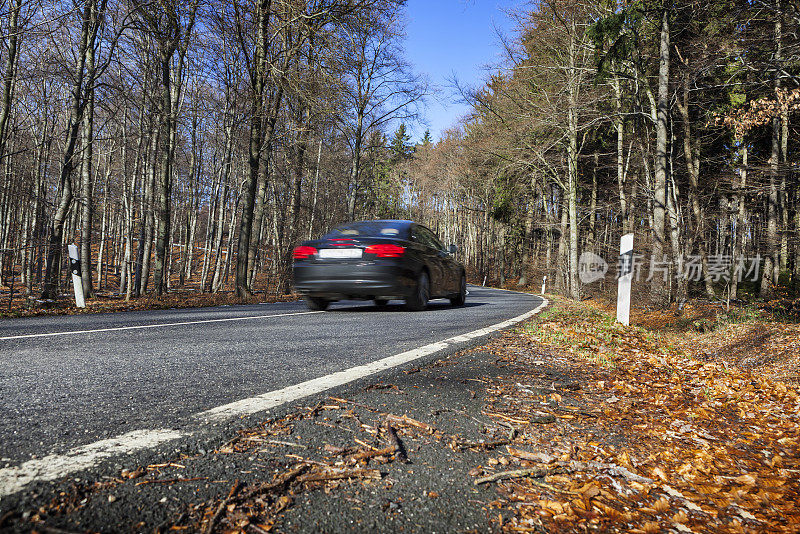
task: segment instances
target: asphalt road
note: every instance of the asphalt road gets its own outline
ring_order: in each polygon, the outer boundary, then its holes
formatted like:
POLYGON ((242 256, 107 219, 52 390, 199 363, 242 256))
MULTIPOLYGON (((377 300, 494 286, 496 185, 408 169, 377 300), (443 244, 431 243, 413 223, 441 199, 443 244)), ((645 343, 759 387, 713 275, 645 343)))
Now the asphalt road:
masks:
POLYGON ((364 364, 508 320, 536 308, 542 299, 531 295, 472 287, 464 308, 453 308, 445 301, 434 301, 427 312, 404 312, 398 303, 382 311, 367 303, 339 302, 324 313, 308 313, 302 302, 208 308, 0 320, 0 468, 13 467, 31 459, 66 452, 71 449, 136 430, 179 428, 194 414, 364 364))

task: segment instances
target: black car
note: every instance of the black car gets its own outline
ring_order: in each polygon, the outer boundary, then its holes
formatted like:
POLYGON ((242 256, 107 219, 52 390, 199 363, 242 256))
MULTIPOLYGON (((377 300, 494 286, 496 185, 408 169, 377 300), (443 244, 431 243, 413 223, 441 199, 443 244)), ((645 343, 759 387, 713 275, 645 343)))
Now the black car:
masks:
POLYGON ((454 306, 463 306, 466 295, 466 280, 464 266, 452 257, 456 250, 455 244, 445 248, 434 233, 426 227, 411 221, 397 220, 375 220, 349 223, 338 227, 317 240, 304 242, 293 250, 293 270, 295 291, 304 296, 310 310, 325 310, 331 302, 344 299, 363 300, 374 300, 376 305, 385 306, 391 299, 403 299, 408 310, 424 310, 431 298, 448 298, 454 306))

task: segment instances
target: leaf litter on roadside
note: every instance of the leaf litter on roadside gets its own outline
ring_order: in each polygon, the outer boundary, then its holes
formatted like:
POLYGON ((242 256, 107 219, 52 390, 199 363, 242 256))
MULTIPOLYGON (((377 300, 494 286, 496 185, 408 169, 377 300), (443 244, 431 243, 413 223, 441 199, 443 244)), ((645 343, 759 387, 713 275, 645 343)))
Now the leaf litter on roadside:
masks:
POLYGON ((502 455, 511 466, 507 471, 498 461, 473 473, 495 482, 501 498, 493 504, 499 510, 514 513, 509 519, 498 518, 504 530, 557 532, 582 530, 629 532, 800 532, 800 460, 798 456, 800 405, 797 387, 763 378, 758 373, 691 358, 688 350, 641 328, 616 326, 610 316, 576 303, 559 301, 540 317, 490 343, 491 350, 518 370, 513 377, 491 383, 487 409, 518 428, 518 436, 502 455), (565 369, 583 383, 580 389, 559 388, 556 379, 565 369), (530 424, 544 413, 554 416, 551 425, 530 424))

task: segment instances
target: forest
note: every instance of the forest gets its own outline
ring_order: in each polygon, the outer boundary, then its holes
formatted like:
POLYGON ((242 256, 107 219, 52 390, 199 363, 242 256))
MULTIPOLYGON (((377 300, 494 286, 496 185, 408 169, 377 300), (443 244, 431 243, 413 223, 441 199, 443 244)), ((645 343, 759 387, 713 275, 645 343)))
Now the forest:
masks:
POLYGON ((512 14, 516 30, 498 37, 503 59, 488 67, 484 86, 452 86, 472 110, 439 139, 410 140, 408 126, 423 119, 425 102, 435 91, 404 57, 404 0, 0 0, 2 95, 0 99, 0 284, 11 301, 15 291, 32 299, 55 299, 70 289, 67 243, 79 245, 84 295, 132 298, 186 290, 208 293, 233 292, 239 297, 291 292, 291 248, 339 223, 357 219, 408 218, 422 221, 458 250, 473 282, 537 289, 546 275, 548 290, 575 298, 615 288, 613 277, 586 283, 580 274, 588 252, 608 261, 613 275, 622 234, 635 234, 635 256, 643 273, 636 283, 655 305, 686 301, 690 297, 731 300, 790 296, 800 289, 800 182, 796 115, 800 107, 800 4, 797 0, 623 1, 544 0, 521 4, 512 14))

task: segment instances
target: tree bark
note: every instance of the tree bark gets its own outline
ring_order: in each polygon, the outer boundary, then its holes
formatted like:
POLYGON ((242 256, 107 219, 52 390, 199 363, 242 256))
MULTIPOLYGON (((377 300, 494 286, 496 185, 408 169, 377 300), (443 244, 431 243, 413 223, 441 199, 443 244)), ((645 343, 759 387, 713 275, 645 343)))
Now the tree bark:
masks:
POLYGON ((90 0, 84 4, 81 30, 77 54, 77 62, 74 73, 74 80, 71 90, 71 108, 66 131, 65 142, 59 180, 60 198, 50 227, 46 269, 42 295, 42 299, 55 299, 57 296, 61 266, 64 224, 69 213, 73 198, 73 193, 71 179, 75 164, 74 157, 84 112, 88 102, 88 88, 94 84, 95 71, 87 71, 89 50, 94 48, 102 14, 105 8, 105 1, 101 0, 99 7, 97 0, 90 0))
POLYGON ((171 218, 172 182, 177 141, 177 114, 182 91, 185 59, 194 26, 198 0, 194 0, 189 6, 185 28, 175 12, 169 12, 169 26, 166 37, 162 37, 160 45, 161 116, 166 145, 162 155, 161 173, 158 182, 156 210, 157 215, 154 272, 154 288, 157 295, 162 295, 168 287, 168 255, 172 252, 167 248, 171 241, 171 218))
POLYGON ((684 155, 687 166, 689 181, 689 200, 695 222, 695 231, 690 237, 691 244, 697 247, 701 261, 702 274, 706 295, 712 298, 716 297, 709 271, 709 267, 707 247, 705 218, 699 199, 700 150, 693 137, 691 125, 689 95, 689 76, 688 69, 684 77, 682 101, 677 106, 681 114, 683 125, 683 135, 684 155))
POLYGON ((622 112, 622 94, 619 77, 615 75, 612 79, 612 85, 616 114, 614 118, 614 126, 616 134, 616 163, 618 192, 620 207, 621 225, 623 234, 627 233, 631 231, 631 226, 629 220, 629 212, 625 189, 626 179, 626 173, 624 153, 624 132, 625 124, 622 112))
POLYGON ((3 83, 2 102, 0 102, 0 159, 6 157, 6 147, 7 127, 11 109, 12 99, 12 89, 15 85, 16 65, 18 57, 18 46, 20 30, 19 23, 19 17, 23 0, 16 0, 11 7, 8 25, 9 37, 6 61, 6 66, 3 79, 3 83))
POLYGON ((580 88, 580 78, 576 65, 577 46, 575 21, 573 21, 569 47, 568 90, 568 109, 567 113, 568 127, 568 188, 569 232, 569 295, 575 299, 581 299, 578 258, 579 254, 579 233, 577 211, 578 181, 578 99, 580 88))
POLYGON ((745 275, 737 269, 740 259, 744 259, 744 248, 746 236, 747 212, 745 194, 745 188, 747 184, 748 172, 748 147, 743 137, 740 144, 741 165, 739 171, 739 177, 735 199, 737 209, 734 235, 733 238, 733 250, 732 255, 734 267, 732 274, 730 289, 730 298, 734 300, 738 299, 738 291, 739 277, 745 275))
MULTIPOLYGON (((779 169, 781 121, 780 117, 773 117, 772 122, 771 149, 769 161, 769 192, 767 210, 767 231, 766 240, 767 248, 763 266, 760 293, 761 298, 771 298, 774 294, 774 286, 777 281, 780 262, 777 236, 779 192, 777 182, 779 169)), ((775 50, 774 57, 775 65, 774 86, 776 90, 780 88, 780 76, 779 72, 782 58, 782 9, 781 0, 775 0, 775 12, 774 35, 775 50)))
POLYGON ((253 230, 254 214, 256 203, 256 195, 264 166, 263 162, 264 142, 264 124, 265 94, 269 71, 268 51, 269 47, 269 26, 271 14, 271 0, 259 0, 257 5, 256 20, 257 31, 256 48, 250 75, 251 79, 251 112, 248 155, 249 173, 246 181, 242 198, 242 211, 239 228, 235 281, 237 297, 249 296, 251 292, 249 286, 249 253, 253 230))
MULTIPOLYGON (((91 251, 93 218, 93 188, 92 179, 94 155, 94 88, 89 88, 89 101, 83 117, 83 150, 81 164, 81 236, 80 247, 81 275, 84 299, 93 298, 94 294, 92 272, 92 255, 91 251)), ((94 67, 94 52, 91 46, 87 51, 87 67, 91 72, 94 67)))
MULTIPOLYGON (((665 3, 662 9, 662 19, 661 24, 658 87, 657 129, 655 168, 654 196, 652 213, 653 219, 653 259, 658 262, 663 261, 665 248, 665 222, 666 192, 668 165, 668 136, 669 100, 670 42, 670 21, 669 12, 665 3)), ((662 305, 666 303, 664 291, 665 284, 655 275, 651 282, 651 296, 654 302, 662 305)))

